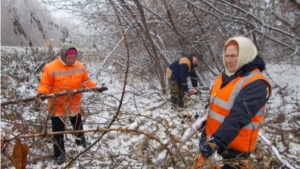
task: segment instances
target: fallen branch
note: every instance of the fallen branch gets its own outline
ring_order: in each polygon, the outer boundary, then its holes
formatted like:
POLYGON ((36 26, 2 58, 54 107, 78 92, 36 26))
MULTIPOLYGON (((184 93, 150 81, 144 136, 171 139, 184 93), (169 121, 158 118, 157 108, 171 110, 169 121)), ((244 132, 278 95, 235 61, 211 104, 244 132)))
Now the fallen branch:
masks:
MULTIPOLYGON (((69 95, 71 91, 73 95, 74 94, 88 92, 96 92, 94 91, 102 92, 108 89, 104 86, 101 87, 97 87, 81 89, 77 90, 61 92, 52 94, 44 95, 39 95, 39 97, 38 98, 43 99, 51 98, 60 96, 69 95)), ((19 103, 22 102, 27 102, 36 100, 37 98, 36 96, 32 96, 34 97, 23 98, 23 99, 10 100, 5 102, 1 102, 1 107, 6 105, 19 103)))
POLYGON ((290 163, 284 159, 280 154, 276 147, 272 145, 270 141, 261 133, 261 130, 259 133, 259 137, 270 147, 277 158, 279 160, 287 167, 291 169, 295 169, 296 168, 290 165, 292 164, 288 164, 290 163))
MULTIPOLYGON (((140 130, 124 128, 96 128, 98 129, 84 130, 77 130, 73 131, 73 130, 68 131, 54 132, 47 132, 43 134, 39 134, 23 135, 18 136, 18 138, 29 138, 45 136, 61 134, 74 134, 90 132, 107 132, 105 133, 112 131, 118 131, 126 133, 131 132, 139 134, 142 134, 151 139, 156 141, 166 149, 168 153, 172 156, 174 156, 174 155, 171 151, 167 146, 167 145, 163 143, 160 139, 146 132, 144 132, 140 130)), ((7 142, 16 139, 16 137, 12 137, 14 138, 7 138, 9 139, 4 138, 0 141, 4 142, 7 142)), ((74 159, 76 159, 75 156, 74 159)), ((88 149, 87 147, 86 149, 88 149)))
MULTIPOLYGON (((144 132, 140 130, 124 128, 108 128, 110 129, 104 128, 96 128, 98 129, 88 130, 81 130, 71 131, 53 132, 48 132, 45 134, 40 134, 22 135, 18 136, 18 138, 30 138, 37 137, 60 134, 70 134, 90 132, 104 132, 106 133, 112 131, 120 131, 126 133, 131 132, 144 135, 150 139, 154 140, 157 142, 166 149, 167 153, 172 157, 176 156, 174 155, 170 149, 171 148, 168 148, 166 144, 165 144, 157 137, 153 136, 153 135, 146 132, 144 132)), ((6 142, 15 139, 15 136, 14 138, 3 139, 0 141, 6 142)), ((71 160, 73 160, 77 159, 77 157, 75 157, 71 160)), ((88 147, 84 150, 88 150, 90 148, 88 147)), ((95 144, 94 145, 90 145, 90 146, 94 146, 95 144)), ((97 141, 93 142, 96 143, 97 141)))
MULTIPOLYGON (((131 130, 137 132, 139 131, 137 130, 131 129, 115 128, 110 129, 102 128, 96 128, 98 129, 81 130, 69 130, 57 132, 51 132, 41 133, 33 134, 23 135, 19 135, 18 138, 32 138, 37 137, 48 136, 62 134, 74 134, 90 132, 101 132, 118 131, 131 130)), ((17 138, 15 137, 11 137, 13 138, 2 138, 2 140, 0 141, 5 142, 11 141, 17 138)))
MULTIPOLYGON (((179 144, 178 143, 179 147, 180 147, 185 144, 188 140, 192 138, 193 136, 199 129, 203 123, 207 118, 207 113, 205 110, 204 113, 203 112, 192 125, 192 126, 185 131, 183 135, 179 144)), ((168 152, 164 151, 162 152, 160 152, 155 162, 157 166, 161 166, 167 161, 169 156, 168 157, 168 152)), ((176 150, 177 149, 173 148, 171 150, 173 154, 176 154, 176 150)))
POLYGON ((144 108, 144 111, 151 111, 155 109, 160 108, 167 103, 168 103, 168 100, 167 100, 160 102, 152 104, 153 105, 144 108))

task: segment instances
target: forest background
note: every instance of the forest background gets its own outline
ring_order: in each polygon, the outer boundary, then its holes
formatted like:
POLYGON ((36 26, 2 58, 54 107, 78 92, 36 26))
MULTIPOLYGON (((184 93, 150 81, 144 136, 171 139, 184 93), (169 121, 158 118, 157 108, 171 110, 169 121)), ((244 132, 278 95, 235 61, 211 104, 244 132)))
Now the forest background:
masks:
MULTIPOLYGON (((35 0, 20 1, 16 0, 3 0, 1 6, 1 101, 9 100, 33 95, 43 66, 57 57, 58 49, 62 42, 69 41, 78 46, 81 52, 79 59, 88 65, 91 77, 100 81, 105 81, 109 84, 113 83, 116 79, 121 82, 121 88, 115 91, 115 95, 121 95, 116 104, 116 116, 122 109, 122 98, 125 94, 125 86, 132 90, 133 95, 140 96, 151 89, 160 95, 159 99, 168 98, 168 85, 166 81, 164 71, 171 62, 189 53, 199 52, 203 54, 205 59, 197 68, 199 76, 198 80, 202 90, 207 93, 213 81, 222 69, 222 62, 221 57, 223 44, 229 37, 241 35, 251 38, 268 65, 277 64, 287 64, 291 69, 296 71, 299 65, 300 31, 300 23, 299 0, 252 1, 240 0, 161 0, 157 1, 149 0, 142 1, 136 0, 89 0, 73 1, 45 0, 41 1, 35 0), (5 46, 14 46, 19 48, 14 52, 5 46), (136 88, 137 83, 142 83, 147 89, 142 87, 136 88), (31 74, 22 76, 21 70, 31 74), (26 88, 20 92, 20 87, 24 89, 24 83, 26 88), (5 71, 9 67, 10 71, 5 71)), ((282 144, 281 154, 289 154, 291 150, 288 140, 292 140, 299 145, 299 110, 298 85, 296 85, 291 103, 283 102, 281 106, 288 104, 294 105, 292 115, 287 117, 286 111, 278 108, 271 121, 275 124, 267 127, 269 132, 276 136, 272 144, 282 144), (286 129, 282 128, 281 122, 290 123, 286 129)), ((287 96, 285 83, 278 84, 273 80, 273 86, 281 97, 287 96)), ((8 118, 4 113, 10 114, 17 107, 11 106, 1 110, 2 119, 8 118)), ((291 163, 298 166, 299 152, 295 152, 290 159, 291 163)), ((172 166, 189 166, 186 161, 181 158, 180 162, 171 161, 172 166)), ((143 161, 149 166, 154 165, 155 162, 143 161)), ((35 129, 26 128, 26 134, 30 131, 35 129)), ((205 102, 205 93, 201 99, 205 102)), ((129 113, 133 111, 127 106, 129 113)), ((10 136, 6 132, 5 137, 10 136)), ((23 131, 22 126, 19 132, 23 131)), ((111 118, 113 123, 115 118, 111 118)))

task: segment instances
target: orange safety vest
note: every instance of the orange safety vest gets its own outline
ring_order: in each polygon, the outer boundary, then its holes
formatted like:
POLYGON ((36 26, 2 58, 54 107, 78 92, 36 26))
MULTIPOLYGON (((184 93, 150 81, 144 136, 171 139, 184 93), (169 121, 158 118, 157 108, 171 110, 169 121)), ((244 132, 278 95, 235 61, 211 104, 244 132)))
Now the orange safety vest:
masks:
MULTIPOLYGON (((229 115, 235 99, 241 90, 250 83, 256 80, 263 79, 268 83, 269 86, 268 91, 270 96, 271 90, 270 84, 264 75, 260 72, 258 68, 255 68, 249 75, 244 77, 240 76, 230 82, 225 86, 221 89, 220 89, 222 82, 222 75, 219 76, 212 88, 210 96, 210 108, 206 125, 206 135, 213 135, 222 123, 227 116, 229 115)), ((236 150, 242 152, 250 152, 254 149, 257 139, 261 121, 262 121, 265 107, 266 104, 260 108, 260 109, 252 119, 250 123, 242 128, 241 128, 239 133, 235 139, 228 145, 228 148, 236 150)))
MULTIPOLYGON (((68 90, 76 90, 87 87, 94 87, 98 85, 94 82, 89 80, 88 74, 84 66, 79 62, 77 60, 73 66, 68 66, 64 64, 60 59, 57 59, 52 62, 44 66, 44 68, 39 86, 38 87, 38 93, 48 94, 62 92, 68 90)), ((64 114, 71 115, 78 114, 81 106, 81 99, 82 93, 72 95, 72 97, 66 96, 61 96, 54 98, 48 98, 48 107, 49 113, 56 116, 60 116, 64 114)))

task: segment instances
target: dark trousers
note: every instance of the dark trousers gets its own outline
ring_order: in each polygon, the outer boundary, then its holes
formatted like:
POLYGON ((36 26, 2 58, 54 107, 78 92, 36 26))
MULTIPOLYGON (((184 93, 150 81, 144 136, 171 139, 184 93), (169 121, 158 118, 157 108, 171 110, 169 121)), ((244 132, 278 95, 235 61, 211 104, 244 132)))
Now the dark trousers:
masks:
POLYGON ((182 83, 177 83, 176 81, 169 79, 168 79, 170 91, 171 98, 171 102, 176 105, 180 107, 184 107, 183 97, 184 95, 183 88, 181 84, 182 83))
MULTIPOLYGON (((53 137, 54 145, 53 143, 54 153, 55 157, 59 157, 61 153, 65 153, 64 140, 64 135, 62 134, 56 134, 58 135, 54 135, 53 137)), ((64 131, 65 129, 65 125, 61 118, 59 117, 51 117, 52 123, 52 130, 53 132, 57 132, 64 131)), ((77 114, 76 116, 70 117, 69 118, 73 126, 73 130, 83 130, 82 119, 81 114, 77 114)), ((77 133, 79 134, 75 134, 76 140, 76 144, 79 145, 85 140, 84 135, 84 133, 77 133)))

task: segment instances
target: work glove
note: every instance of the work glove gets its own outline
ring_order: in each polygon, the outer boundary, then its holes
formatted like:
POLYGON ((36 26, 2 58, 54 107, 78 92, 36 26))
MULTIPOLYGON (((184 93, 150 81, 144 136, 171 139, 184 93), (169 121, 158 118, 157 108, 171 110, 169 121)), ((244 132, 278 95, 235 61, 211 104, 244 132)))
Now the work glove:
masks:
POLYGON ((184 92, 184 97, 190 97, 192 95, 196 94, 196 90, 195 89, 191 89, 188 91, 184 92))
POLYGON ((101 87, 102 88, 95 90, 100 93, 105 91, 109 89, 105 86, 105 83, 103 83, 102 82, 101 87))
POLYGON ((218 147, 213 136, 206 136, 208 137, 201 138, 199 144, 199 149, 204 158, 206 159, 212 154, 213 154, 214 151, 218 149, 218 147))
POLYGON ((187 95, 189 99, 197 102, 198 100, 199 102, 199 95, 198 97, 197 92, 195 89, 191 89, 189 90, 187 95))
POLYGON ((226 150, 226 146, 224 144, 218 137, 214 136, 208 136, 204 138, 201 138, 199 144, 199 149, 202 154, 205 158, 207 158, 215 151, 217 151, 218 154, 224 154, 226 150))
POLYGON ((190 89, 189 91, 189 95, 193 95, 197 93, 198 92, 194 89, 190 89))
POLYGON ((99 89, 97 89, 97 93, 98 91, 100 93, 105 91, 109 89, 108 88, 104 86, 99 89))
POLYGON ((41 102, 45 101, 45 98, 40 96, 45 95, 42 93, 37 93, 36 95, 36 99, 37 98, 39 102, 41 102))
POLYGON ((35 103, 35 111, 39 111, 40 109, 41 103, 46 100, 45 99, 44 97, 40 97, 45 94, 39 93, 36 94, 35 103))

